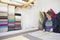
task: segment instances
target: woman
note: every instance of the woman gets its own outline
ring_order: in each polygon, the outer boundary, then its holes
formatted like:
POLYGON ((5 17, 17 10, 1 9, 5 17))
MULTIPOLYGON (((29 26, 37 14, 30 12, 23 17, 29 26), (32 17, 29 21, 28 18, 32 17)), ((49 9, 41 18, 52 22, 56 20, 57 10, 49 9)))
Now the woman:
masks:
POLYGON ((43 31, 53 32, 54 30, 57 26, 57 20, 56 19, 52 17, 52 15, 50 11, 49 10, 46 14, 46 16, 42 25, 43 29, 43 31))

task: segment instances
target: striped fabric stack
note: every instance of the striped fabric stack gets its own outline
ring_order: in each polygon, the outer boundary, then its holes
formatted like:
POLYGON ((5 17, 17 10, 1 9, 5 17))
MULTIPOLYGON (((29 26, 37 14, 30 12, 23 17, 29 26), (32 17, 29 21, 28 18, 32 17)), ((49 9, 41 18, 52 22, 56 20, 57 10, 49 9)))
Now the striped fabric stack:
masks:
POLYGON ((8 30, 8 19, 7 16, 8 18, 7 11, 7 4, 4 4, 0 3, 0 33, 3 32, 7 32, 8 30))
POLYGON ((14 17, 14 8, 16 7, 12 6, 9 6, 8 15, 8 31, 10 31, 14 30, 14 20, 15 22, 14 17))
POLYGON ((0 13, 0 32, 4 32, 8 31, 8 22, 7 13, 0 13))
POLYGON ((21 28, 21 14, 17 13, 15 13, 15 30, 20 30, 21 28))
POLYGON ((8 31, 8 22, 7 13, 0 13, 0 32, 4 32, 8 31))

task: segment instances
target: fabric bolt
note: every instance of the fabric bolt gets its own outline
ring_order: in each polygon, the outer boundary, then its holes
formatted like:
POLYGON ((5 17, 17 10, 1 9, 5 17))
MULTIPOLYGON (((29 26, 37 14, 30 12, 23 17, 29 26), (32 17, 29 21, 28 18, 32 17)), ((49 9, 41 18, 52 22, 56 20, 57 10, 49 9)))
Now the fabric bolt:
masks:
POLYGON ((8 18, 8 20, 14 20, 14 18, 8 18))
POLYGON ((14 31, 14 28, 9 28, 8 31, 14 31))
POLYGON ((14 18, 14 16, 8 16, 8 18, 14 18))
POLYGON ((16 20, 14 21, 19 21, 20 22, 22 20, 16 20))
POLYGON ((8 19, 8 17, 6 16, 0 16, 0 19, 8 19))
POLYGON ((16 16, 21 16, 21 14, 15 13, 16 16))
POLYGON ((8 26, 8 31, 10 31, 14 30, 15 27, 14 26, 12 27, 13 26, 8 26))
POLYGON ((15 24, 21 24, 21 22, 17 23, 16 21, 15 24))
POLYGON ((0 26, 7 26, 9 24, 0 24, 0 26))
POLYGON ((10 13, 9 12, 9 16, 14 16, 14 14, 10 13))
POLYGON ((0 25, 7 24, 9 23, 0 23, 0 25))
POLYGON ((8 27, 9 29, 12 28, 14 29, 16 27, 8 27))
POLYGON ((14 22, 14 20, 8 20, 8 22, 14 22))
POLYGON ((7 24, 9 22, 7 21, 0 21, 0 24, 7 24))
POLYGON ((0 28, 4 28, 9 26, 0 26, 0 28))
POLYGON ((20 30, 22 28, 17 26, 16 25, 15 30, 20 30))
POLYGON ((8 24, 8 26, 12 25, 11 26, 16 24, 8 24))
POLYGON ((21 26, 21 24, 15 24, 15 26, 21 26))
POLYGON ((2 20, 2 22, 5 21, 9 21, 6 19, 0 19, 0 23, 2 20))
POLYGON ((21 25, 15 25, 15 27, 21 27, 21 25))
POLYGON ((8 31, 8 27, 4 27, 6 28, 0 28, 0 33, 7 32, 8 31))
POLYGON ((7 16, 7 14, 1 14, 0 12, 0 16, 7 16))
POLYGON ((14 24, 14 22, 8 22, 8 24, 14 24))
POLYGON ((8 25, 10 28, 10 26, 13 27, 16 25, 8 25))
POLYGON ((20 18, 19 19, 18 17, 14 19, 20 21, 22 19, 20 18))
POLYGON ((44 17, 42 12, 40 12, 40 22, 42 22, 43 24, 44 17))
POLYGON ((15 24, 15 26, 21 26, 21 24, 15 24))
POLYGON ((50 9, 51 14, 52 12, 52 17, 55 18, 56 18, 56 13, 52 10, 54 9, 50 9))
POLYGON ((15 21, 15 23, 21 23, 21 21, 15 21))
POLYGON ((60 12, 57 13, 57 18, 56 18, 58 22, 57 28, 60 33, 60 12))

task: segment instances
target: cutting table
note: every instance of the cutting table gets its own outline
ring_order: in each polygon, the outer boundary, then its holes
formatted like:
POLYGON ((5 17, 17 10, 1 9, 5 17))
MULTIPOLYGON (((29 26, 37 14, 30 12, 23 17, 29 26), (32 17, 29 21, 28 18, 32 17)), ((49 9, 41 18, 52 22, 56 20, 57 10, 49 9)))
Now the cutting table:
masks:
POLYGON ((39 31, 41 30, 38 31, 27 33, 20 35, 16 36, 3 39, 0 40, 60 40, 60 34, 58 33, 47 32, 39 31))

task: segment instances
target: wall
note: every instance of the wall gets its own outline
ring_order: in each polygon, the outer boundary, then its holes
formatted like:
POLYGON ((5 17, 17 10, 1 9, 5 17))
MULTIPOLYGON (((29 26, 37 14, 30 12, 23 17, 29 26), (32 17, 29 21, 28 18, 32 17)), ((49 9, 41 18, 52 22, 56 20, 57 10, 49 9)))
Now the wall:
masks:
POLYGON ((40 5, 41 11, 46 11, 50 9, 51 7, 57 14, 60 10, 60 0, 40 0, 40 5))
POLYGON ((39 6, 39 2, 40 1, 36 0, 34 6, 35 7, 29 8, 30 7, 26 8, 18 8, 17 7, 16 12, 18 12, 22 14, 22 19, 21 17, 22 21, 21 19, 22 22, 22 25, 23 29, 31 28, 35 28, 33 27, 38 28, 39 15, 40 7, 39 6))

